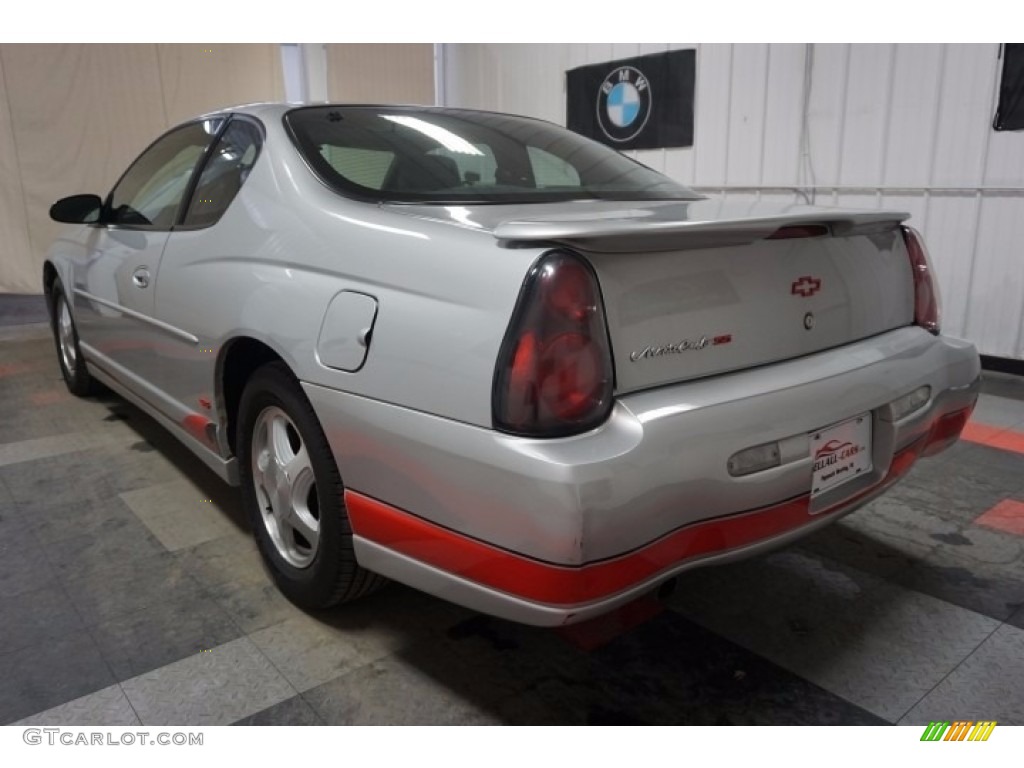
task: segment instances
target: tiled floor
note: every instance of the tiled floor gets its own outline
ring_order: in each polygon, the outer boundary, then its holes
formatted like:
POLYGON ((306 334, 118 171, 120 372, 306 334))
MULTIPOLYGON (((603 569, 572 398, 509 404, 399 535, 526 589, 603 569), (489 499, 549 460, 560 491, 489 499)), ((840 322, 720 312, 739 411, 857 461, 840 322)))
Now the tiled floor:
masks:
POLYGON ((256 553, 233 493, 150 419, 114 396, 81 401, 66 394, 45 326, 0 332, 0 723, 85 724, 612 723, 922 723, 932 719, 988 719, 1024 725, 1024 454, 1024 382, 990 374, 969 435, 974 439, 916 467, 908 479, 884 497, 800 544, 755 560, 688 573, 663 605, 650 600, 633 613, 646 621, 624 630, 622 614, 578 632, 542 630, 490 619, 394 584, 357 604, 310 616, 288 604, 271 585, 256 553))

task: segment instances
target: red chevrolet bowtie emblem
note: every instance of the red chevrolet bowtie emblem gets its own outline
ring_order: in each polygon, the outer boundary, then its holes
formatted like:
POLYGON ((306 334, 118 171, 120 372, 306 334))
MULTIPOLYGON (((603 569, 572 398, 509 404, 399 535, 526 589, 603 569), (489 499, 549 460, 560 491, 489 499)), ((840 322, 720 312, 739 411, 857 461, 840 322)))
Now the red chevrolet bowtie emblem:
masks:
POLYGON ((812 296, 820 290, 822 282, 820 278, 816 278, 809 276, 802 276, 791 284, 791 294, 806 297, 812 296))

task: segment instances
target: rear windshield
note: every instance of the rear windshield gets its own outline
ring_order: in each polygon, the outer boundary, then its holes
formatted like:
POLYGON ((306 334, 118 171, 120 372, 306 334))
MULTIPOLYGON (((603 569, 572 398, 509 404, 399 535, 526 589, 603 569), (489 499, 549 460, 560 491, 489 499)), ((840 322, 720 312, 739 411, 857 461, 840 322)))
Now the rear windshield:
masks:
POLYGON ((547 122, 508 115, 447 109, 351 106, 326 106, 295 109, 285 115, 285 123, 298 149, 321 180, 342 194, 376 200, 437 203, 472 202, 515 203, 597 199, 630 200, 695 199, 700 197, 689 189, 603 145, 547 122))

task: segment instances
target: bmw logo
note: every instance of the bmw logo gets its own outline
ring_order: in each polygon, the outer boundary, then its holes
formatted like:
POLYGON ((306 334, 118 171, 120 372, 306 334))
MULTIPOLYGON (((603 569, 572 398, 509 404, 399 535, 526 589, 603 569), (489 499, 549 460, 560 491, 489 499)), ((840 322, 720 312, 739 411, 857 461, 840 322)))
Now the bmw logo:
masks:
POLYGON ((598 90, 597 109, 598 123, 605 135, 614 142, 626 142, 637 136, 643 129, 650 115, 651 107, 651 90, 649 81, 637 68, 630 66, 623 66, 615 69, 605 79, 598 90))

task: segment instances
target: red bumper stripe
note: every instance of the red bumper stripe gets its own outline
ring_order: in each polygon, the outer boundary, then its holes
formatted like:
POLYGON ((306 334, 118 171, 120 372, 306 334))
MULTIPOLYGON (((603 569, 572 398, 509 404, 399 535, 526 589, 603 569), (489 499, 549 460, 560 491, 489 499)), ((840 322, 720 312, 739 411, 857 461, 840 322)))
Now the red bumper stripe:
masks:
MULTIPOLYGON (((612 559, 579 566, 562 566, 543 562, 472 539, 357 492, 345 490, 345 501, 355 534, 407 556, 472 581, 532 601, 555 605, 575 605, 615 594, 688 560, 745 546, 792 531, 834 510, 809 515, 809 495, 737 515, 695 523, 670 533, 641 548, 612 559)), ((878 485, 844 502, 836 508, 845 507, 908 472, 926 443, 923 438, 895 455, 886 478, 878 485)))

